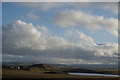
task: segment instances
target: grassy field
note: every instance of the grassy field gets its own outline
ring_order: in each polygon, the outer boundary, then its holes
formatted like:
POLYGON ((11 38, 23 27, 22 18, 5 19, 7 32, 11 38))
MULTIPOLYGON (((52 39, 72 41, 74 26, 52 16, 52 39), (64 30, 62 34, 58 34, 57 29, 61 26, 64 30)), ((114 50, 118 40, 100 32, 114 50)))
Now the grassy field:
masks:
POLYGON ((118 69, 99 69, 95 71, 107 72, 109 74, 118 74, 118 73, 120 70, 118 69))
POLYGON ((43 69, 43 71, 41 70, 34 69, 28 70, 17 70, 3 69, 2 78, 2 80, 120 80, 118 78, 112 77, 105 77, 91 76, 85 76, 75 75, 71 75, 64 73, 54 73, 56 74, 49 73, 45 73, 43 69))

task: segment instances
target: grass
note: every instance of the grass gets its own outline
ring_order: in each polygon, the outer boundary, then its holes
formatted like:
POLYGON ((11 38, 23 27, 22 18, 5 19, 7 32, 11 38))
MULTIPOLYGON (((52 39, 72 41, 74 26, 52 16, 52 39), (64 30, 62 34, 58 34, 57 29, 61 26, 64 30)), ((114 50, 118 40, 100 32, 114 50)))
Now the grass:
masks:
POLYGON ((118 69, 99 69, 95 71, 107 72, 109 74, 114 74, 118 75, 118 73, 120 70, 118 69))
POLYGON ((54 74, 44 73, 44 70, 42 70, 35 68, 33 68, 29 70, 17 70, 7 69, 3 69, 3 74, 2 72, 3 78, 2 80, 6 80, 8 79, 15 80, 15 79, 19 80, 17 79, 22 80, 22 79, 26 80, 24 79, 28 80, 28 78, 32 80, 38 80, 36 79, 41 80, 41 79, 44 80, 50 80, 48 79, 53 80, 60 80, 58 79, 63 80, 72 80, 70 79, 75 80, 79 80, 77 79, 82 80, 118 80, 118 78, 112 77, 106 77, 92 76, 86 76, 76 75, 72 75, 64 73, 58 73, 54 74))

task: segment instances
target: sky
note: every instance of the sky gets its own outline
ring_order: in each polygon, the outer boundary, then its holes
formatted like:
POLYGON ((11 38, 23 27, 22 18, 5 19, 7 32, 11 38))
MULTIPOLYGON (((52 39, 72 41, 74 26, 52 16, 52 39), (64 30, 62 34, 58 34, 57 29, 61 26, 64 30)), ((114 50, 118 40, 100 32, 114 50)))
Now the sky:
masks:
POLYGON ((52 1, 48 0, 29 0, 31 1, 27 0, 16 0, 18 1, 14 0, 0 0, 3 2, 119 2, 119 0, 60 0, 62 1, 58 0, 50 0, 52 1))
MULTIPOLYGON (((2 67, 2 14, 0 14, 0 69, 2 67)), ((2 3, 0 1, 0 13, 2 13, 2 3)), ((0 70, 0 78, 2 75, 1 76, 2 72, 1 70, 0 70)))
POLYGON ((118 59, 118 6, 116 2, 3 2, 2 5, 2 14, 3 36, 3 47, 2 45, 3 53, 3 61, 24 62, 39 62, 44 63, 65 64, 117 64, 118 59))

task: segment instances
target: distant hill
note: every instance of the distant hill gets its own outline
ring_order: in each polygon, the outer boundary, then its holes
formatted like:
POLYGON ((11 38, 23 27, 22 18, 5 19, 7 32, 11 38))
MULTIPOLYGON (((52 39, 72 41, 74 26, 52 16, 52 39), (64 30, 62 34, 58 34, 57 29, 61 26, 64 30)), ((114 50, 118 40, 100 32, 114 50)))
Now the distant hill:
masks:
POLYGON ((54 68, 54 67, 48 64, 34 64, 30 66, 30 68, 34 67, 39 68, 46 68, 44 69, 49 68, 54 68))
POLYGON ((112 64, 74 64, 72 65, 71 65, 66 66, 72 68, 76 68, 89 69, 118 69, 118 65, 112 64))
POLYGON ((44 68, 45 66, 48 67, 58 67, 62 68, 60 67, 65 68, 63 67, 68 68, 76 68, 89 69, 118 69, 119 68, 117 64, 68 64, 70 65, 66 64, 47 64, 43 63, 32 62, 3 62, 2 65, 12 66, 10 65, 15 66, 21 66, 19 65, 26 66, 32 66, 30 67, 34 66, 38 66, 41 67, 42 65, 43 64, 44 68))
POLYGON ((39 63, 41 64, 37 63, 36 64, 34 63, 35 64, 27 63, 10 63, 5 65, 3 65, 1 66, 5 69, 18 70, 29 70, 31 72, 48 73, 47 74, 51 73, 54 74, 58 74, 59 72, 59 74, 63 73, 61 74, 66 73, 72 73, 70 72, 77 73, 75 72, 80 73, 100 73, 109 74, 107 73, 112 74, 118 74, 118 71, 116 70, 108 70, 111 69, 118 69, 113 67, 118 67, 115 65, 79 65, 81 64, 73 65, 68 65, 54 64, 47 64, 39 63), (95 70, 98 69, 108 69, 106 70, 101 70, 103 71, 99 70, 95 70))

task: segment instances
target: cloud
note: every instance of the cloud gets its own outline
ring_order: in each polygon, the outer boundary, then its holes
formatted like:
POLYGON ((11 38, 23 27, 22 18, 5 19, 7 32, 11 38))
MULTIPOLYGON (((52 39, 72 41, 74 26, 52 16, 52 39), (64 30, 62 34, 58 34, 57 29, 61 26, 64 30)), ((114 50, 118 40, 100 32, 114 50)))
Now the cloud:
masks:
POLYGON ((31 24, 33 23, 27 23, 20 20, 18 20, 10 24, 5 27, 3 27, 3 61, 13 61, 38 62, 47 63, 66 64, 93 64, 91 63, 98 64, 102 64, 117 63, 117 59, 116 61, 114 60, 118 58, 117 57, 118 53, 117 52, 118 44, 116 43, 103 43, 99 44, 95 43, 95 42, 92 37, 88 36, 85 34, 75 29, 70 29, 66 31, 65 32, 66 37, 62 37, 52 34, 51 33, 51 32, 47 27, 43 26, 35 26, 31 24))
POLYGON ((77 9, 89 7, 87 8, 91 8, 90 9, 94 8, 98 10, 99 9, 106 10, 111 12, 115 14, 119 13, 118 12, 118 3, 116 2, 111 2, 113 3, 107 2, 98 2, 94 1, 96 2, 66 2, 68 3, 64 2, 34 2, 30 3, 32 2, 19 3, 23 6, 27 6, 28 7, 37 9, 45 11, 48 10, 56 8, 70 6, 77 9))
POLYGON ((31 21, 36 21, 40 20, 40 16, 37 16, 39 15, 34 12, 36 11, 31 11, 29 12, 24 15, 20 16, 22 19, 33 20, 31 21))
POLYGON ((119 3, 115 2, 110 3, 112 2, 78 2, 80 3, 77 2, 70 4, 74 7, 78 8, 89 7, 89 9, 95 9, 99 10, 100 9, 105 10, 111 12, 115 14, 118 14, 118 4, 119 3))
POLYGON ((83 47, 87 48, 85 47, 91 46, 89 47, 94 46, 96 46, 96 44, 92 37, 85 34, 84 33, 72 28, 72 29, 67 30, 65 33, 65 37, 70 41, 74 43, 80 43, 79 46, 83 47))
MULTIPOLYGON (((104 2, 104 8, 107 10, 109 10, 116 14, 118 14, 118 2, 114 2, 112 3, 108 3, 107 6, 104 2)), ((101 7, 102 7, 102 6, 101 5, 101 7)))
POLYGON ((33 3, 29 2, 24 2, 26 3, 22 2, 24 3, 20 3, 21 5, 33 8, 40 10, 46 11, 47 10, 59 7, 63 5, 62 3, 56 2, 31 2, 33 3))
POLYGON ((38 20, 39 18, 39 16, 38 16, 33 13, 28 13, 27 16, 28 18, 34 20, 38 20))
POLYGON ((105 18, 102 16, 97 16, 85 13, 85 12, 78 10, 65 10, 67 11, 63 11, 58 14, 55 18, 54 20, 55 24, 61 27, 77 27, 75 26, 83 27, 83 26, 90 30, 105 30, 111 34, 116 36, 118 35, 117 31, 118 33, 117 29, 118 31, 118 20, 113 18, 105 18))

